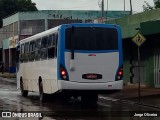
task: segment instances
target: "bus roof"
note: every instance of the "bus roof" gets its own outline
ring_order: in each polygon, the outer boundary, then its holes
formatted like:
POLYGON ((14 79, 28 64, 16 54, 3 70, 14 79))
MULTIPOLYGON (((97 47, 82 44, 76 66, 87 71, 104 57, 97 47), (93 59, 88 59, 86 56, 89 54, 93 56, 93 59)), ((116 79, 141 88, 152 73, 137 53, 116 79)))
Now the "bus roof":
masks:
POLYGON ((48 30, 42 32, 34 35, 30 37, 23 39, 20 41, 18 42, 22 43, 31 41, 33 39, 39 38, 39 36, 42 37, 44 36, 52 33, 58 31, 58 29, 59 29, 61 25, 56 27, 55 27, 48 30))

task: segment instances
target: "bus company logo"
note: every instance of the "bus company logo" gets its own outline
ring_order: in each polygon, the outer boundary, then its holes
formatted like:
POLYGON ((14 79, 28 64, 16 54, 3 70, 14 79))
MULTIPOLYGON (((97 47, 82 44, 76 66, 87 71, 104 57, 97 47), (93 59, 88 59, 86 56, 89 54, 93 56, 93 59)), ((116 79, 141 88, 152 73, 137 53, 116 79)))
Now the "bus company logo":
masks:
POLYGON ((2 112, 2 117, 11 117, 11 112, 2 112))

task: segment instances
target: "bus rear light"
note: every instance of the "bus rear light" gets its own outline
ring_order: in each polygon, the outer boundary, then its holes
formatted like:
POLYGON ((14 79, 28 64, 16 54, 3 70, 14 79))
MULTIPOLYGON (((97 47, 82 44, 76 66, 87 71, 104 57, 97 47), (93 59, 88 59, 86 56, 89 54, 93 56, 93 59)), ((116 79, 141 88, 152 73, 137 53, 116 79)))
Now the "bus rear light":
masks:
POLYGON ((61 73, 62 76, 66 75, 66 74, 65 70, 62 70, 61 73))
POLYGON ((60 68, 60 76, 62 80, 68 80, 68 77, 66 69, 61 65, 60 68))
POLYGON ((115 80, 116 78, 116 81, 124 79, 123 78, 123 64, 118 70, 116 76, 115 80))
POLYGON ((120 71, 119 70, 118 75, 122 75, 123 73, 124 72, 120 71))

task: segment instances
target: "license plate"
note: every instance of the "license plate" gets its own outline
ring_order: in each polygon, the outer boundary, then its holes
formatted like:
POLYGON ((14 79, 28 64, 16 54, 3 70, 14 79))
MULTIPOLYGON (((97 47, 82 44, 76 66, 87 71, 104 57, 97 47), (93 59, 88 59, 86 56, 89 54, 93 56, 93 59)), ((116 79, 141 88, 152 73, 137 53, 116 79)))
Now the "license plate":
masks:
POLYGON ((89 73, 87 74, 83 74, 82 77, 84 79, 94 79, 92 80, 98 79, 102 79, 102 75, 101 74, 89 73))

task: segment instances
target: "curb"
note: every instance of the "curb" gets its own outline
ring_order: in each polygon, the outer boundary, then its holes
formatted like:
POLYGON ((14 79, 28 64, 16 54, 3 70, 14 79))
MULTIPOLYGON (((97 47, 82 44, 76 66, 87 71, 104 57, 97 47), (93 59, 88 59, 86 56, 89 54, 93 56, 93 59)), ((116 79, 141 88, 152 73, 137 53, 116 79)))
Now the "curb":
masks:
POLYGON ((16 84, 16 82, 17 84, 16 79, 11 79, 0 77, 0 81, 1 80, 9 82, 14 83, 16 84))
MULTIPOLYGON (((141 106, 149 107, 153 108, 160 109, 160 106, 153 105, 141 102, 140 103, 138 102, 127 100, 128 98, 121 98, 119 99, 110 97, 106 97, 102 95, 98 97, 100 98, 98 99, 102 99, 108 101, 106 100, 110 101, 114 101, 112 102, 118 101, 122 101, 120 102, 131 104, 135 104, 141 106)), ((139 97, 132 97, 134 98, 129 98, 130 99, 134 99, 139 97)), ((148 96, 144 96, 142 97, 146 97, 148 96)))

